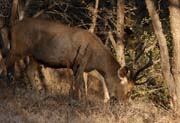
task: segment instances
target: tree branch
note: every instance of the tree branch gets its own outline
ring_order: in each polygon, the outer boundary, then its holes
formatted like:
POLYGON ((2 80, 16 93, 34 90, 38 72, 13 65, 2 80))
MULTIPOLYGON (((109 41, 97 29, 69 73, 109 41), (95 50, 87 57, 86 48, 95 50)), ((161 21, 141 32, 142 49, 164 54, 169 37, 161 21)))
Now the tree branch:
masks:
POLYGON ((19 4, 18 9, 19 20, 22 20, 23 19, 25 15, 25 11, 26 11, 29 5, 30 1, 31 0, 27 0, 23 8, 22 4, 23 3, 19 4))
POLYGON ((11 12, 10 25, 12 25, 16 19, 17 15, 17 10, 19 1, 17 0, 13 0, 11 12))
POLYGON ((37 13, 33 15, 33 18, 36 18, 44 13, 45 11, 50 9, 54 7, 55 5, 56 7, 56 2, 54 2, 54 3, 48 6, 48 8, 38 11, 37 13))
POLYGON ((109 31, 108 34, 108 36, 112 45, 115 50, 116 47, 116 43, 111 31, 109 31))
POLYGON ((92 17, 92 24, 90 28, 89 29, 90 32, 93 33, 96 25, 97 16, 98 10, 99 0, 96 0, 95 6, 92 17))
POLYGON ((136 85, 136 81, 140 79, 140 78, 141 77, 137 78, 141 72, 153 65, 152 56, 152 52, 150 52, 150 54, 148 56, 149 59, 147 63, 138 69, 136 70, 132 70, 131 68, 130 73, 131 71, 130 76, 130 80, 131 78, 132 82, 133 80, 136 85))

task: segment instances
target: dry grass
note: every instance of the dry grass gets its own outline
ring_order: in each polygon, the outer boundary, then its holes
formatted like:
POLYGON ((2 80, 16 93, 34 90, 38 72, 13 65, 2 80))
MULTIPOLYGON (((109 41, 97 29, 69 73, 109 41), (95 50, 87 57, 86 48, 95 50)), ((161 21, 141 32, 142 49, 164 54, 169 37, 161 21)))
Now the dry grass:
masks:
POLYGON ((69 88, 69 84, 62 75, 60 70, 59 74, 61 79, 62 80, 52 81, 53 80, 47 82, 49 92, 45 95, 38 92, 40 91, 34 91, 34 89, 19 87, 17 86, 13 92, 12 89, 8 89, 1 81, 0 84, 0 123, 180 123, 180 116, 170 110, 168 111, 164 109, 156 107, 152 102, 148 100, 144 100, 140 99, 135 101, 130 100, 127 104, 102 104, 102 93, 97 89, 101 89, 101 87, 98 87, 92 84, 96 83, 99 85, 97 80, 93 78, 90 78, 89 89, 89 95, 87 101, 76 101, 71 99, 68 94, 69 88))

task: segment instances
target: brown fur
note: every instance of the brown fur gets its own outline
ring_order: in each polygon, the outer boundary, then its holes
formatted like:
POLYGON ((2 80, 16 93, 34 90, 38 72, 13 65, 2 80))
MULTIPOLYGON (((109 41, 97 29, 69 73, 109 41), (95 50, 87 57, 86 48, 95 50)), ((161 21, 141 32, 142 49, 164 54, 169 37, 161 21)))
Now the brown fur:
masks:
POLYGON ((75 80, 78 81, 78 80, 83 81, 82 76, 83 78, 83 72, 89 72, 96 69, 100 73, 104 76, 107 86, 109 90, 110 96, 112 95, 118 97, 127 95, 123 92, 123 87, 128 85, 121 84, 121 80, 117 72, 120 66, 116 60, 106 48, 97 36, 85 30, 77 28, 73 28, 62 24, 58 22, 53 22, 44 20, 28 18, 21 21, 16 22, 11 28, 11 49, 8 55, 5 60, 0 63, 2 69, 4 67, 4 63, 8 67, 12 67, 16 61, 25 57, 26 56, 30 56, 32 57, 41 63, 50 67, 56 68, 67 67, 67 63, 70 68, 71 68, 78 73, 75 80))

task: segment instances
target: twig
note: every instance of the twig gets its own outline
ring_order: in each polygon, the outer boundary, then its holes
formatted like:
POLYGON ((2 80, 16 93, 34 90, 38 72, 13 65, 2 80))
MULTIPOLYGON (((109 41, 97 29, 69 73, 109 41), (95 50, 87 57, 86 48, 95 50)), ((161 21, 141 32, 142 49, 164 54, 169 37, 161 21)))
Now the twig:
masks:
POLYGON ((149 90, 150 91, 146 92, 150 94, 163 89, 167 89, 167 87, 163 87, 165 86, 161 87, 149 90))
POLYGON ((137 70, 133 76, 133 80, 136 81, 138 80, 137 77, 142 71, 153 65, 152 56, 152 51, 149 56, 147 57, 149 57, 149 61, 143 66, 137 70))
POLYGON ((24 9, 21 8, 22 9, 21 11, 19 7, 19 11, 18 9, 19 13, 18 11, 19 16, 19 20, 22 20, 23 19, 25 15, 25 11, 26 11, 29 5, 30 1, 31 0, 27 0, 25 4, 25 5, 24 9))
POLYGON ((109 38, 114 49, 116 48, 116 43, 114 38, 112 34, 113 33, 109 31, 108 34, 109 38))
POLYGON ((17 0, 13 0, 11 14, 10 20, 10 24, 11 26, 14 22, 16 18, 17 12, 17 8, 19 1, 17 0))
POLYGON ((93 33, 96 25, 97 16, 98 10, 99 0, 96 0, 95 7, 93 13, 92 20, 92 24, 89 30, 89 31, 93 33))
POLYGON ((156 47, 157 41, 156 39, 151 46, 146 48, 145 48, 144 52, 147 53, 156 47))
POLYGON ((36 18, 44 13, 45 11, 50 9, 57 5, 56 3, 49 5, 47 9, 45 9, 41 10, 34 15, 33 14, 33 18, 36 18))

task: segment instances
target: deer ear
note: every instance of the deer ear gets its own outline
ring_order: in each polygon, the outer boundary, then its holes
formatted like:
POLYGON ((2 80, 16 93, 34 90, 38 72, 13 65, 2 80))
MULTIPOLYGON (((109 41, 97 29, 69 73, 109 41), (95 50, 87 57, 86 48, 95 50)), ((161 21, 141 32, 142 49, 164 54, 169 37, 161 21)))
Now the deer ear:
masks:
POLYGON ((128 68, 125 66, 126 67, 119 68, 118 73, 118 77, 121 78, 127 76, 128 72, 128 68))

